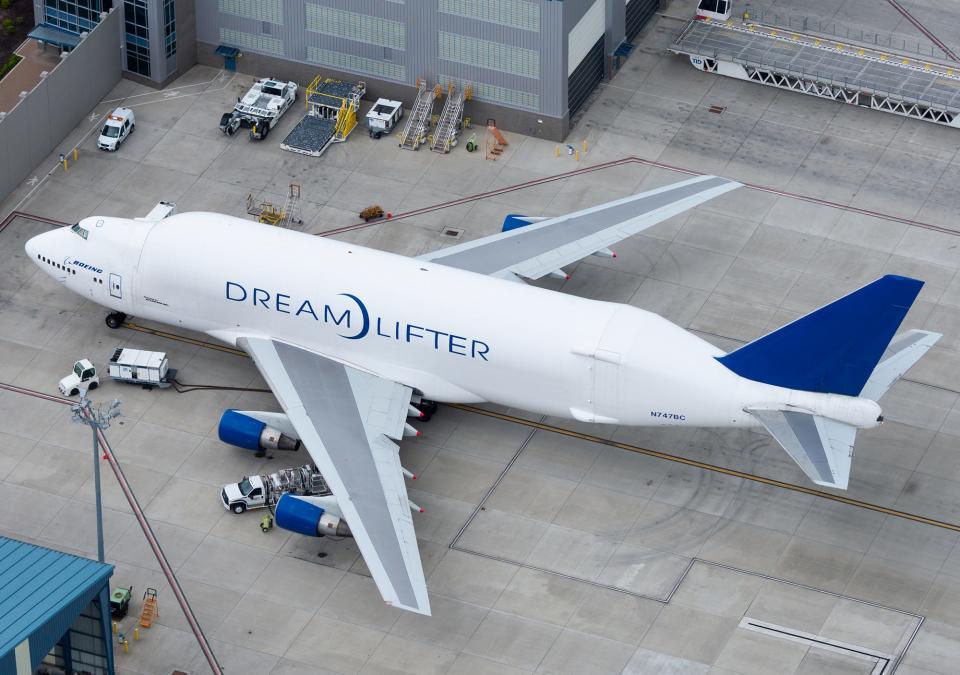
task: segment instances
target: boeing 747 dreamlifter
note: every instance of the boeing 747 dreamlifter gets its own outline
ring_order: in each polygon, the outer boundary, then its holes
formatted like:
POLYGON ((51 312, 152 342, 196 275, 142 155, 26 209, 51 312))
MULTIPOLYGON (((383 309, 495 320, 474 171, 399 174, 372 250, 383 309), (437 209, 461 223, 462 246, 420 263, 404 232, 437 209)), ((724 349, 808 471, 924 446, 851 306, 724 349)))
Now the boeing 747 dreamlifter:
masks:
POLYGON ((889 275, 728 354, 659 316, 628 305, 584 299, 527 285, 524 281, 563 273, 562 268, 589 255, 612 256, 608 246, 740 186, 723 178, 705 175, 556 218, 508 217, 501 233, 411 258, 212 213, 185 213, 159 219, 87 218, 72 226, 29 239, 25 249, 36 264, 71 290, 111 310, 106 323, 116 328, 128 314, 208 334, 249 353, 285 413, 226 410, 219 425, 222 440, 249 449, 305 446, 333 493, 327 497, 282 496, 276 508, 276 524, 306 535, 351 532, 384 599, 394 606, 429 615, 429 602, 397 446, 422 400, 471 403, 491 402, 553 416, 603 424, 765 427, 816 484, 847 488, 855 432, 882 422, 878 400, 941 336, 916 329, 894 336, 923 282, 889 275))

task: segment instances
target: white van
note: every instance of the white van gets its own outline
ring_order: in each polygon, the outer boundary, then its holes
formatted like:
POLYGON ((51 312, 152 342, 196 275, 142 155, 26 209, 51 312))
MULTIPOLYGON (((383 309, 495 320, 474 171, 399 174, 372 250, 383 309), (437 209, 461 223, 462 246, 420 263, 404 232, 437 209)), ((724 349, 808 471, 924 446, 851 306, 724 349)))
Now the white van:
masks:
POLYGON ((108 116, 97 143, 99 149, 107 151, 115 151, 124 140, 134 131, 135 125, 134 113, 131 109, 121 107, 116 109, 108 116))

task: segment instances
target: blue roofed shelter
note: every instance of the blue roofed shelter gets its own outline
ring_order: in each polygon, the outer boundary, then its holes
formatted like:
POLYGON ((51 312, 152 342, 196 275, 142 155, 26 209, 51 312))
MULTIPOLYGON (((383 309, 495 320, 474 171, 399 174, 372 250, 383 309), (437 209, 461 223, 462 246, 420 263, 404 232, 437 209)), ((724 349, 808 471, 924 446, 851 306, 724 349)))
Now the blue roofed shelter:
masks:
POLYGON ((0 674, 29 675, 38 671, 53 673, 89 673, 93 675, 114 675, 114 669, 109 608, 109 581, 114 566, 0 536, 0 674))

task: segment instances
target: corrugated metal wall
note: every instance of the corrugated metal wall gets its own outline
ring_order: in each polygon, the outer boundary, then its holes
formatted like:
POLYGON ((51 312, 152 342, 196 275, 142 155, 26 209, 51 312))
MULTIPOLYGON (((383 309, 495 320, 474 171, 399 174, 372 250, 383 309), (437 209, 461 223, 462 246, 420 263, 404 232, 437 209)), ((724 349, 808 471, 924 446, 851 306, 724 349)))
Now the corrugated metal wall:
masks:
POLYGON ((4 198, 32 173, 119 80, 121 76, 122 10, 114 9, 87 37, 84 41, 0 121, 0 194, 0 199, 4 198))
POLYGON ((559 117, 565 113, 565 92, 558 92, 557 82, 565 81, 564 3, 522 0, 492 0, 486 3, 473 3, 460 0, 408 0, 404 3, 375 0, 274 0, 281 4, 282 24, 263 20, 259 14, 240 8, 238 0, 212 0, 197 4, 198 40, 212 45, 231 44, 244 50, 307 63, 313 62, 319 72, 329 68, 356 73, 358 79, 375 78, 392 80, 412 86, 419 77, 433 84, 443 79, 478 84, 476 98, 559 117), (382 37, 390 36, 390 44, 348 38, 380 24, 382 37), (402 28, 403 48, 399 48, 394 36, 397 24, 402 28), (330 51, 339 55, 334 63, 314 63, 319 58, 331 58, 330 51), (401 67, 373 68, 373 62, 383 62, 401 67), (530 70, 533 59, 537 62, 535 75, 530 70), (492 63, 489 57, 494 53, 500 55, 492 63), (440 58, 442 46, 448 59, 440 58))

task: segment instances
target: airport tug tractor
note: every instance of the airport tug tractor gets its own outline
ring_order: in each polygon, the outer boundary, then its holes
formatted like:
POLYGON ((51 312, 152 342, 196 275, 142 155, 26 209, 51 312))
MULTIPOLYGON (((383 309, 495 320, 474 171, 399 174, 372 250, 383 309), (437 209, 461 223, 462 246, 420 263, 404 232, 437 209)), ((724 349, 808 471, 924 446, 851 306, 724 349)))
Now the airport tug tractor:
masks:
POLYGON ((269 78, 264 78, 257 81, 243 97, 239 98, 233 111, 223 114, 218 128, 227 136, 232 136, 241 128, 250 129, 249 140, 262 140, 266 138, 271 128, 275 126, 286 111, 291 108, 297 97, 297 84, 291 81, 282 82, 269 78))
POLYGON ((74 396, 80 393, 80 389, 96 389, 99 385, 100 381, 95 367, 89 359, 82 359, 74 363, 73 371, 67 376, 61 379, 58 385, 59 390, 63 396, 74 396))

